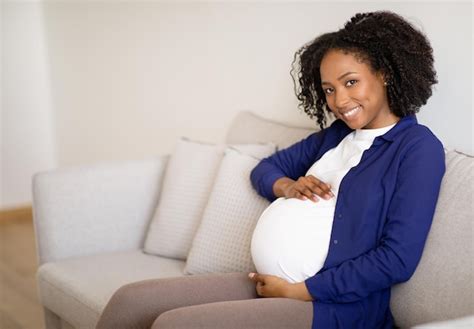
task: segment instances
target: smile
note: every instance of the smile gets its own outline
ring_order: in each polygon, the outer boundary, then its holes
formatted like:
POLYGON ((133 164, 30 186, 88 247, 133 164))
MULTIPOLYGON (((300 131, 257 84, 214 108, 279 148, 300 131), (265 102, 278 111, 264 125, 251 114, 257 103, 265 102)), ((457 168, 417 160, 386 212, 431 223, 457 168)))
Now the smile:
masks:
POLYGON ((360 110, 361 109, 360 106, 358 106, 354 108, 341 114, 344 118, 349 119, 353 118, 360 110))

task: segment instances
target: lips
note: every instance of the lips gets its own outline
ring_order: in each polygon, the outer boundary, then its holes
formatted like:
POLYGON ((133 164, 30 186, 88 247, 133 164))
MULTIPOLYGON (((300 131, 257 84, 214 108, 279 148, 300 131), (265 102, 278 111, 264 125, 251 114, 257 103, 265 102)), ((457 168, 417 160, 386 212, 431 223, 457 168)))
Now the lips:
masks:
POLYGON ((352 119, 360 112, 361 108, 360 106, 357 106, 343 112, 340 112, 341 116, 345 118, 346 119, 350 120, 352 119))

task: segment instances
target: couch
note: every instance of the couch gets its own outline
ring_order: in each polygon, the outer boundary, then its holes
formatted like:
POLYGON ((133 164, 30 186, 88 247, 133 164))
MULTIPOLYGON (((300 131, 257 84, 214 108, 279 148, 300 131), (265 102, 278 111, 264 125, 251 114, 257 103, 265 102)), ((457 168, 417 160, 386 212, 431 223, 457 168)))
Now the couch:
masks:
MULTIPOLYGON (((33 198, 34 220, 39 264, 37 278, 40 301, 44 308, 46 329, 71 328, 94 328, 108 300, 119 287, 132 282, 148 279, 182 276, 186 261, 143 253, 144 241, 149 224, 160 198, 163 178, 170 156, 166 155, 146 160, 106 163, 66 168, 38 173, 33 177, 33 198)), ((433 223, 420 264, 410 280, 393 287, 391 305, 396 324, 402 328, 474 328, 473 233, 473 211, 474 157, 452 150, 446 150, 447 171, 443 180, 439 199, 433 223)), ((227 132, 226 143, 274 142, 280 148, 286 147, 308 135, 313 129, 293 127, 257 116, 244 110, 236 116, 227 132)))

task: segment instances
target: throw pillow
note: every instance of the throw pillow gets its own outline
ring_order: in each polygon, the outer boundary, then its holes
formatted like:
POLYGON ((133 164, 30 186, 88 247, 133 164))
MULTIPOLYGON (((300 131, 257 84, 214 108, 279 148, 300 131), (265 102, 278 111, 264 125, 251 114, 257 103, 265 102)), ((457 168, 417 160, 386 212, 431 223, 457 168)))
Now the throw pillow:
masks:
MULTIPOLYGON (((244 154, 232 148, 227 148, 223 159, 199 228, 194 239, 191 250, 188 256, 186 265, 184 270, 185 274, 196 274, 212 272, 240 272, 255 271, 250 249, 252 234, 260 215, 269 204, 267 200, 257 194, 250 184, 250 172, 256 166, 260 159, 244 154)), ((274 152, 269 152, 266 156, 274 152)))
MULTIPOLYGON (((178 142, 174 152, 171 156, 166 170, 159 202, 149 228, 144 247, 144 252, 176 259, 185 259, 189 252, 194 236, 199 225, 221 161, 223 157, 225 146, 195 142, 182 137, 178 142)), ((275 152, 275 144, 250 144, 248 145, 235 145, 240 151, 258 156, 275 152)))

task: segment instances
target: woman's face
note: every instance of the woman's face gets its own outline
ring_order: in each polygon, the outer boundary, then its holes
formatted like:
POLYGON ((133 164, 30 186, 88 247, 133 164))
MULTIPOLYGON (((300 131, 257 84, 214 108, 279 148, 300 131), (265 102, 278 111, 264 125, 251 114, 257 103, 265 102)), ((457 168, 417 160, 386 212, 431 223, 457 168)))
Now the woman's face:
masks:
POLYGON ((326 96, 326 100, 329 107, 336 117, 342 119, 351 129, 371 129, 385 127, 397 122, 400 119, 392 113, 389 107, 383 75, 372 72, 369 66, 359 60, 351 54, 338 50, 329 50, 322 59, 320 70, 322 84, 322 88, 326 96))

